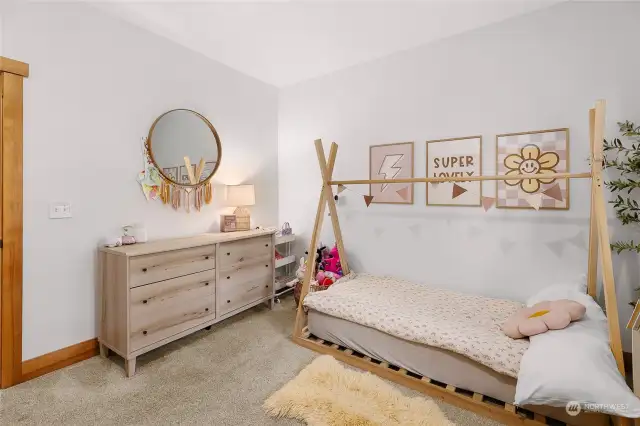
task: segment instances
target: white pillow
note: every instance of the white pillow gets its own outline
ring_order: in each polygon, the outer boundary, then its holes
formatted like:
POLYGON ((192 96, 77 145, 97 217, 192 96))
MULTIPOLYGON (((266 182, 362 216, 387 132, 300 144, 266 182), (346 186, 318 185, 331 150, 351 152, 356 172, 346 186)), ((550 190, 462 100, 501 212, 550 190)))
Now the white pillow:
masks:
POLYGON ((640 401, 627 386, 624 379, 619 372, 609 346, 608 327, 607 320, 600 306, 589 296, 585 294, 575 285, 558 285, 545 288, 526 302, 528 306, 543 300, 571 299, 586 306, 586 314, 582 319, 561 330, 553 330, 531 337, 530 344, 521 361, 516 390, 515 405, 546 405, 566 408, 568 403, 578 402, 583 410, 595 411, 609 414, 635 418, 640 417, 640 401))

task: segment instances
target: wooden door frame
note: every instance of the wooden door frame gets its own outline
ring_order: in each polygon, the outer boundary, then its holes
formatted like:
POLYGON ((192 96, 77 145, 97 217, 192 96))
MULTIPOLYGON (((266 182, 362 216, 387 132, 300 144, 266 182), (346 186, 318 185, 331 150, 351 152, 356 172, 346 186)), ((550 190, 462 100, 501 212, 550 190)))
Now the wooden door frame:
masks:
POLYGON ((0 189, 2 204, 0 211, 1 270, 0 275, 0 389, 9 387, 22 382, 22 298, 23 284, 22 280, 23 266, 23 80, 29 76, 29 65, 12 59, 0 57, 0 166, 1 182, 0 189))

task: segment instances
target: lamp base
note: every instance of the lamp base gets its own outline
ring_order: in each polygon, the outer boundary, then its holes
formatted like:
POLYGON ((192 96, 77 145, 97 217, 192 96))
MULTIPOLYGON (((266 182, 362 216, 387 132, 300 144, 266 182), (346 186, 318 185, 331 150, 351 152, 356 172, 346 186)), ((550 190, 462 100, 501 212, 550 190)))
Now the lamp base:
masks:
POLYGON ((234 212, 234 214, 236 217, 236 230, 241 231, 246 231, 250 230, 250 213, 248 209, 244 207, 237 207, 234 212))

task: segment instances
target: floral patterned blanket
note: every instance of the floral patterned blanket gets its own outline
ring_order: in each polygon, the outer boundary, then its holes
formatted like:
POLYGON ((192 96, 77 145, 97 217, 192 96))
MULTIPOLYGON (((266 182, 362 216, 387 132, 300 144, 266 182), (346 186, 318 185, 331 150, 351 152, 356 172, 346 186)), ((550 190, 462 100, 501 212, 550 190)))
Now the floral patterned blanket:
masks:
POLYGON ((384 277, 365 274, 351 274, 324 291, 311 293, 304 300, 305 307, 333 316, 374 328, 400 338, 452 351, 461 354, 502 374, 517 378, 521 359, 529 344, 527 339, 514 340, 508 337, 501 331, 501 326, 507 318, 523 306, 520 302, 496 299, 435 288, 391 277, 384 277))

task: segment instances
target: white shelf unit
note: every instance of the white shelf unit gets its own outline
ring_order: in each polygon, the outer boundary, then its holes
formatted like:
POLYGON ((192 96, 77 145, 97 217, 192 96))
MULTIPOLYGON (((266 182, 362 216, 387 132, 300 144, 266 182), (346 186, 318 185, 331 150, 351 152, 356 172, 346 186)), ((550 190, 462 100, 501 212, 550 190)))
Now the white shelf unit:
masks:
POLYGON ((275 285, 275 291, 278 296, 293 290, 293 286, 290 287, 286 285, 296 280, 295 274, 297 266, 297 260, 295 254, 292 254, 292 244, 296 238, 295 234, 291 234, 287 235, 276 236, 275 241, 276 251, 284 257, 275 261, 276 274, 275 285))

